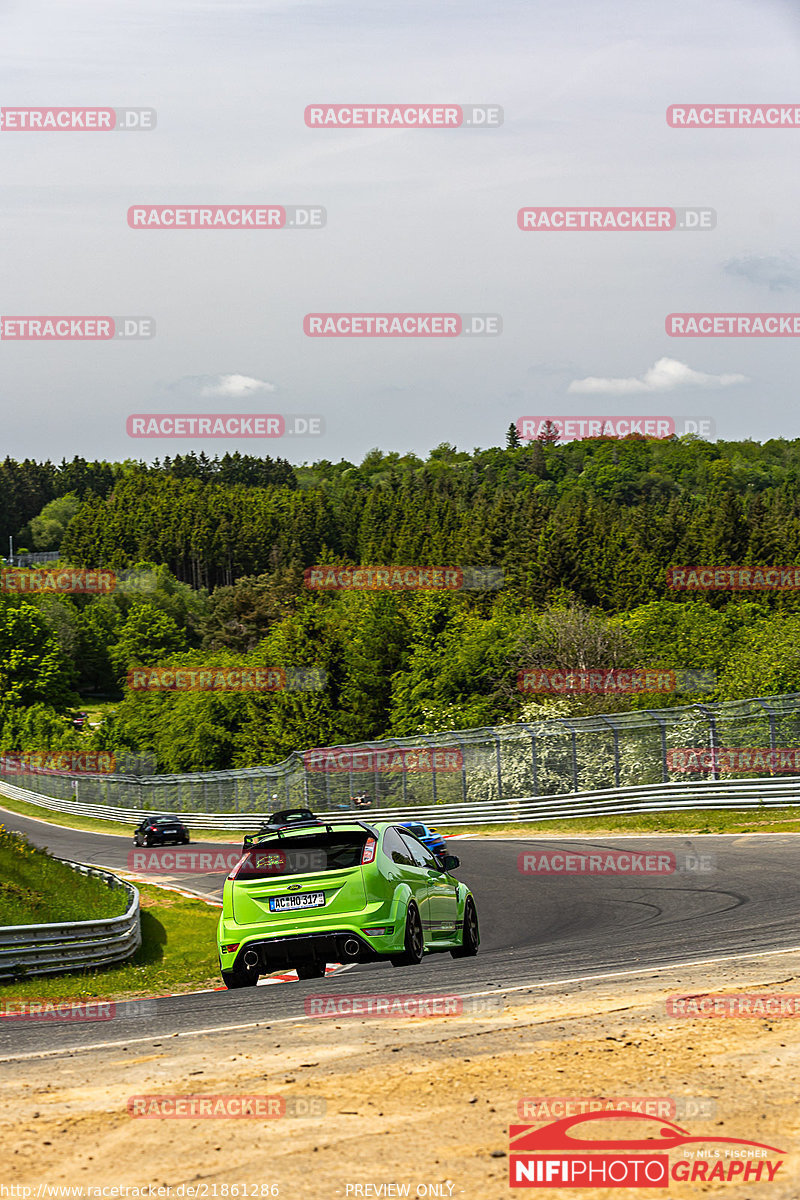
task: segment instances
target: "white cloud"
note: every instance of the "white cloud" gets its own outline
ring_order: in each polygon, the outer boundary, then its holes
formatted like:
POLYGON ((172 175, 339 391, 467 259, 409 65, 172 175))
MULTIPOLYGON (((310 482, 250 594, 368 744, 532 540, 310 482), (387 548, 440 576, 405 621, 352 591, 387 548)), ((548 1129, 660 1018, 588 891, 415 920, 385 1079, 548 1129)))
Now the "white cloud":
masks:
POLYGON ((274 384, 239 374, 230 374, 207 378, 208 382, 201 388, 201 395, 237 398, 246 397, 258 392, 271 392, 276 390, 274 384))
POLYGON ((752 283, 768 287, 771 291, 800 290, 800 261, 794 254, 782 253, 774 256, 753 255, 734 257, 724 262, 724 270, 729 274, 741 277, 752 283))
POLYGON ((570 382, 568 393, 583 394, 615 393, 620 394, 663 393, 687 387, 718 388, 748 382, 748 377, 738 374, 713 375, 695 371, 687 365, 671 358, 662 357, 640 377, 616 378, 589 377, 570 382))
POLYGON ((209 375, 185 377, 171 386, 171 390, 183 393, 190 393, 204 397, 212 397, 236 399, 247 398, 255 394, 265 392, 273 392, 277 389, 272 383, 240 374, 227 374, 225 375, 209 375))

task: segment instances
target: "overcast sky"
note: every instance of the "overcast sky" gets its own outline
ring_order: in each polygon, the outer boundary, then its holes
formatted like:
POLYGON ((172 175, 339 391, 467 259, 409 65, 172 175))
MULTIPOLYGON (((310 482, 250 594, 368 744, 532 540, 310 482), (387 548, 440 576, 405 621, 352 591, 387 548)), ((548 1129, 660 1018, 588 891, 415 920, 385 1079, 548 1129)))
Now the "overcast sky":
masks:
POLYGON ((282 454, 292 461, 362 457, 369 447, 423 453, 444 440, 465 449, 502 444, 507 425, 521 416, 546 413, 711 415, 721 438, 800 436, 797 390, 798 338, 668 338, 663 324, 668 312, 800 311, 797 198, 800 129, 670 129, 665 109, 678 103, 800 103, 800 7, 782 0, 543 4, 538 0, 403 0, 286 0, 101 0, 0 0, 2 106, 145 106, 158 110, 155 132, 0 132, 2 315, 148 315, 157 323, 154 339, 126 343, 0 342, 1 453, 21 457, 151 457, 194 450, 282 454), (326 436, 300 440, 137 440, 126 436, 126 418, 134 412, 320 413, 326 436), (305 105, 326 102, 495 103, 505 111, 500 129, 307 129, 305 105), (305 313, 346 311, 501 313, 503 334, 493 338, 308 338, 302 330, 305 313), (515 219, 520 206, 709 206, 717 212, 717 228, 699 232, 521 232, 515 219), (132 230, 126 223, 131 204, 253 204, 324 205, 328 224, 322 230, 132 230))

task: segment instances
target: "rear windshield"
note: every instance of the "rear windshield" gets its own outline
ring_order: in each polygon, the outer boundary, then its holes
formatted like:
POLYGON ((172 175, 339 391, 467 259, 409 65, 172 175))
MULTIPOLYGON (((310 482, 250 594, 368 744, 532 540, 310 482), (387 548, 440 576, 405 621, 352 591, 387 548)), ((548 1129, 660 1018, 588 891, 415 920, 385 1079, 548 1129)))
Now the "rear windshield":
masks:
POLYGON ((356 830, 261 841, 245 851, 246 860, 237 872, 237 878, 257 878, 307 873, 316 873, 360 866, 364 848, 368 835, 365 830, 356 830))
POLYGON ((160 825, 176 825, 180 824, 179 818, 164 816, 149 819, 151 824, 160 825))
POLYGON ((414 834, 418 836, 426 834, 426 830, 424 826, 420 824, 409 824, 405 826, 414 834))

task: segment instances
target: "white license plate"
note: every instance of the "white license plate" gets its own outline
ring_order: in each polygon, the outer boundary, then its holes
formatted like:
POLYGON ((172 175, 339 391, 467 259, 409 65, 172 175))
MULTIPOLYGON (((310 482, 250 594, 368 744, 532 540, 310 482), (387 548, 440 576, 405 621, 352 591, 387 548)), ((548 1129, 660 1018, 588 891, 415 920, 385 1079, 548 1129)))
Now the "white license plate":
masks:
POLYGON ((290 895, 270 898, 269 904, 270 912, 303 909, 324 906, 325 902, 324 892, 314 892, 294 895, 290 895))

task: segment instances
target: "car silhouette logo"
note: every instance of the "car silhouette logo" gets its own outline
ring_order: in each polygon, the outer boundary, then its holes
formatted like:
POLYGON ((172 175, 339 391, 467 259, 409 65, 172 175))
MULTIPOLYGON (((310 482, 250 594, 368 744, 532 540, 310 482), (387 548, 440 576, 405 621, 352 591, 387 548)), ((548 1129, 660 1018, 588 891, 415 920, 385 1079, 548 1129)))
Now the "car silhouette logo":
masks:
POLYGON ((667 1150, 691 1143, 713 1142, 755 1147, 781 1154, 786 1152, 766 1144, 715 1135, 695 1136, 672 1122, 660 1117, 656 1122, 660 1127, 658 1137, 612 1140, 571 1134, 572 1126, 611 1119, 620 1119, 627 1122, 642 1121, 653 1123, 654 1119, 644 1114, 620 1110, 608 1110, 566 1117, 541 1127, 511 1125, 510 1132, 511 1153, 543 1151, 557 1151, 561 1153, 577 1153, 602 1149, 620 1151, 667 1150))

